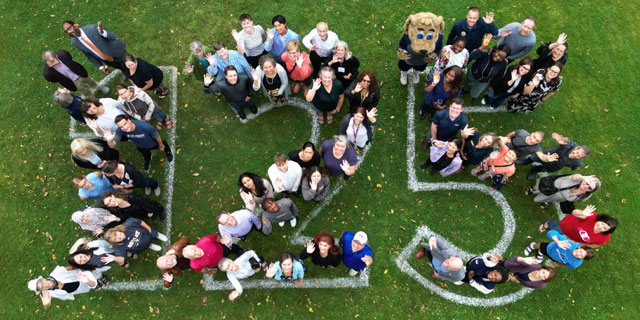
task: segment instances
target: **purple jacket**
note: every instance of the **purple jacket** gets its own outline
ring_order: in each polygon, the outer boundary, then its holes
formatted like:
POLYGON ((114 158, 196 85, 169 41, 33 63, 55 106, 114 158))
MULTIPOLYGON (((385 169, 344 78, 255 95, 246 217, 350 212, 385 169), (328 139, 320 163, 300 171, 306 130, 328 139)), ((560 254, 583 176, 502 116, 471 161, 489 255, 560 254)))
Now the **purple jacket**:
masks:
MULTIPOLYGON (((537 270, 543 267, 539 264, 530 265, 526 263, 516 261, 520 257, 516 256, 515 257, 504 262, 504 267, 511 272, 516 273, 529 273, 537 270)), ((541 281, 520 281, 520 284, 523 286, 534 289, 541 289, 547 286, 547 282, 541 281)))
MULTIPOLYGON (((437 162, 440 158, 446 154, 447 147, 450 142, 446 142, 442 147, 435 146, 437 142, 442 142, 444 141, 434 140, 430 148, 430 158, 431 162, 437 162)), ((454 173, 461 167, 462 161, 458 152, 457 152, 454 158, 449 166, 441 170, 440 169, 440 174, 444 177, 454 173)))

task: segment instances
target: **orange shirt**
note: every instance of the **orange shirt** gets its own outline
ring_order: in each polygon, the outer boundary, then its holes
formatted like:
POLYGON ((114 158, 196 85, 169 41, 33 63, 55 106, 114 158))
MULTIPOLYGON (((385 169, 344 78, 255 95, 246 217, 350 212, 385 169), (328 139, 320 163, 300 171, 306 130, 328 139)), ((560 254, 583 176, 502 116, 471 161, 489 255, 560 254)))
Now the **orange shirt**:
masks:
POLYGON ((510 149, 506 145, 502 145, 500 149, 498 157, 495 159, 490 159, 486 162, 491 173, 496 174, 504 174, 508 177, 512 176, 516 170, 515 164, 513 163, 510 165, 506 165, 504 158, 510 149))

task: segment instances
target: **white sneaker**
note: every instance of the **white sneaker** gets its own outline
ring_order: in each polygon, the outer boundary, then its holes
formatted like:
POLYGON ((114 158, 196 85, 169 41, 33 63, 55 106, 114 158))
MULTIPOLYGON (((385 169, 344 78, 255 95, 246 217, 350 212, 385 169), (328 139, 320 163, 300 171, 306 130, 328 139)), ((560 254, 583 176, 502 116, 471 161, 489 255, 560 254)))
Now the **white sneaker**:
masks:
POLYGON ((168 239, 167 236, 159 232, 158 232, 156 236, 156 238, 163 242, 167 242, 168 239))
POLYGON ((407 71, 401 71, 401 76, 400 81, 402 85, 407 85, 407 71))
POLYGON ((359 272, 353 269, 349 269, 349 276, 353 277, 357 275, 358 273, 359 272))
POLYGON ((484 97, 481 101, 482 106, 483 105, 486 105, 486 102, 484 97))
POLYGON ((463 282, 461 281, 458 281, 454 282, 454 285, 458 285, 458 286, 463 284, 463 282))
POLYGON ((161 194, 161 189, 158 185, 158 187, 154 189, 154 193, 157 197, 158 196, 161 194))
POLYGON ((145 187, 145 193, 146 195, 150 195, 152 190, 150 187, 145 187))
POLYGON ((283 222, 279 222, 278 224, 281 228, 282 227, 285 225, 285 221, 281 221, 283 222))
POLYGON ((161 251, 162 248, 159 245, 155 244, 150 244, 149 249, 153 250, 154 251, 161 251))
POLYGON ((297 223, 297 219, 295 217, 293 218, 289 221, 290 223, 291 227, 295 227, 297 223))
POLYGON ((420 74, 417 72, 419 71, 413 70, 413 84, 418 84, 420 81, 420 74))
POLYGON ((107 94, 109 92, 109 88, 106 86, 101 86, 97 88, 104 94, 107 94))

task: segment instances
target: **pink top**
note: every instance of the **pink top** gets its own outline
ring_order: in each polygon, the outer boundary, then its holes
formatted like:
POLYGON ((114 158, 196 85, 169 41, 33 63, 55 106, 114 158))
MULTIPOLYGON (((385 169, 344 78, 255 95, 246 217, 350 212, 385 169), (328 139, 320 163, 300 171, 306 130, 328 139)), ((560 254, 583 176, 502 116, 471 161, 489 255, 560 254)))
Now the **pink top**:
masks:
POLYGON ((288 55, 288 51, 282 52, 281 59, 285 62, 286 66, 287 72, 292 80, 297 81, 302 81, 306 79, 310 76, 312 72, 309 55, 305 52, 300 52, 303 58, 302 67, 298 67, 295 61, 291 61, 288 55))
POLYGON ((512 176, 516 172, 515 164, 507 165, 504 161, 505 156, 510 149, 506 145, 502 144, 498 157, 495 159, 489 159, 487 162, 488 167, 491 172, 495 174, 504 174, 508 177, 512 176))
POLYGON ((199 258, 190 260, 190 265, 193 270, 197 272, 201 272, 203 267, 211 269, 216 268, 219 262, 223 256, 223 251, 222 246, 218 242, 216 233, 201 238, 195 245, 204 251, 204 255, 199 258))

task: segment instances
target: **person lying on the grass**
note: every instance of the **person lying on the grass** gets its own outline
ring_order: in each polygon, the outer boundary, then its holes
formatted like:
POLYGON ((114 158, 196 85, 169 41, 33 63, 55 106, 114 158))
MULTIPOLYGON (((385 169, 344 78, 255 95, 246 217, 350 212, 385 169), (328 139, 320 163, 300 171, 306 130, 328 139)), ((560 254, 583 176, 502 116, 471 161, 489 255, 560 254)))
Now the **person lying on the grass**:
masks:
POLYGON ((235 244, 231 243, 231 237, 227 236, 219 240, 216 233, 210 235, 200 238, 198 242, 194 245, 188 245, 183 248, 182 252, 182 256, 190 260, 190 266, 195 272, 209 274, 215 274, 217 271, 217 267, 220 260, 232 253, 239 255, 245 252, 241 247, 235 244))
POLYGON ((539 243, 533 242, 524 249, 525 256, 529 256, 534 250, 537 250, 536 258, 540 264, 541 263, 545 255, 553 261, 552 266, 557 267, 561 267, 565 266, 574 269, 580 266, 584 260, 589 260, 593 258, 594 254, 594 250, 588 247, 583 247, 579 244, 568 239, 555 230, 552 230, 547 233, 547 237, 554 241, 552 242, 541 242, 539 243))
POLYGON ((539 231, 543 232, 548 228, 556 231, 561 234, 566 235, 569 239, 578 243, 585 247, 596 248, 605 244, 610 240, 610 236, 616 229, 618 225, 618 219, 605 214, 599 214, 595 213, 596 207, 592 205, 588 205, 584 210, 574 209, 572 214, 564 217, 560 223, 553 220, 549 220, 539 226, 539 231))
POLYGON ((545 266, 541 266, 535 257, 528 257, 524 258, 516 255, 515 257, 504 262, 504 267, 510 272, 509 280, 517 283, 525 287, 533 289, 541 289, 556 278, 557 274, 553 267, 545 266))
POLYGON ((264 210, 262 213, 262 232, 266 235, 270 234, 272 230, 272 224, 277 222, 280 227, 283 227, 288 220, 290 223, 291 227, 295 227, 297 222, 298 208, 292 200, 288 198, 283 198, 277 201, 272 198, 267 198, 263 203, 262 207, 264 210))
POLYGON ((306 271, 306 266, 296 257, 292 254, 287 252, 282 254, 280 258, 277 262, 269 264, 266 274, 266 278, 273 278, 276 280, 290 282, 295 280, 296 287, 301 287, 303 282, 304 274, 306 271))
POLYGON ((156 238, 165 243, 168 239, 165 235, 153 229, 147 224, 141 220, 136 218, 129 218, 122 224, 107 230, 104 235, 104 239, 108 241, 114 248, 114 255, 120 257, 131 257, 136 260, 138 254, 149 248, 154 251, 160 251, 161 247, 156 244, 152 244, 151 239, 156 238))
POLYGON ((571 175, 556 175, 543 177, 537 180, 535 185, 530 187, 525 191, 525 195, 535 194, 534 202, 540 203, 540 208, 544 209, 548 207, 552 202, 561 203, 561 208, 564 213, 568 214, 572 212, 574 208, 574 202, 578 201, 583 202, 589 199, 593 193, 601 187, 601 182, 596 176, 584 176, 580 174, 573 174, 571 175))
POLYGON ((74 176, 72 179, 73 184, 78 188, 78 195, 81 200, 88 201, 90 198, 96 202, 100 202, 102 195, 107 192, 115 190, 111 184, 108 178, 105 177, 102 172, 96 171, 89 174, 85 176, 74 176))
POLYGON ((76 223, 85 231, 91 232, 94 236, 101 236, 107 228, 109 229, 122 223, 127 219, 122 220, 105 209, 101 208, 88 207, 74 212, 71 217, 71 220, 76 223))
POLYGON ((462 285, 462 281, 465 277, 464 263, 459 254, 452 245, 449 244, 438 237, 432 234, 429 238, 428 242, 421 242, 421 248, 416 254, 416 258, 421 260, 425 255, 428 257, 434 271, 432 275, 432 279, 439 279, 452 282, 457 285, 462 285))
POLYGON ((183 270, 186 270, 190 268, 190 260, 183 257, 183 250, 189 243, 189 239, 187 236, 183 236, 180 240, 171 245, 164 255, 157 258, 156 263, 157 267, 161 270, 164 287, 169 288, 173 285, 174 280, 174 276, 183 277, 183 270))
POLYGON ((97 279, 93 273, 89 271, 84 271, 70 267, 57 266, 53 271, 46 279, 41 276, 28 282, 28 286, 29 290, 33 291, 40 297, 45 308, 50 306, 52 297, 62 300, 75 300, 74 295, 88 292, 92 289, 95 289, 98 285, 97 279))
POLYGON ((479 257, 474 257, 466 264, 466 276, 462 281, 470 285, 484 294, 488 294, 494 291, 495 285, 504 283, 508 280, 509 274, 503 267, 504 260, 503 257, 496 255, 491 255, 490 253, 486 253, 479 257))
POLYGON ((120 191, 111 191, 104 194, 102 197, 101 203, 122 221, 124 221, 131 217, 137 218, 143 220, 147 218, 165 220, 166 214, 164 207, 159 203, 152 199, 143 197, 133 192, 129 193, 125 193, 120 191))
POLYGON ((218 269, 221 271, 226 272, 227 277, 234 287, 234 289, 228 296, 230 301, 233 301, 243 293, 243 289, 238 280, 248 278, 258 272, 263 268, 266 270, 267 265, 263 258, 257 255, 252 249, 244 253, 234 260, 225 257, 220 260, 218 264, 218 269))

